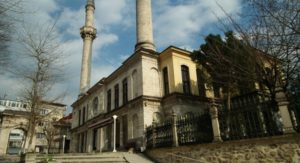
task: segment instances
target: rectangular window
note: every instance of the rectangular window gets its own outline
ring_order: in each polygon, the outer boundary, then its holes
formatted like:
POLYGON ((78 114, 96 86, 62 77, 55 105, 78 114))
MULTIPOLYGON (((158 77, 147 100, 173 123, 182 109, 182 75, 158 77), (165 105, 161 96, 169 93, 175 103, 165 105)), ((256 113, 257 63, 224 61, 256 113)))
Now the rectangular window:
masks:
POLYGON ((115 90, 115 95, 114 93, 115 97, 114 95, 115 99, 114 98, 115 101, 115 109, 119 107, 119 86, 117 83, 114 88, 115 90))
POLYGON ((43 133, 36 133, 36 137, 37 139, 41 139, 45 138, 45 134, 43 133))
POLYGON ((111 111, 111 91, 110 88, 107 92, 107 112, 111 111))
POLYGON ((127 79, 126 77, 123 81, 123 104, 126 104, 128 101, 128 86, 127 79))
POLYGON ((187 66, 183 65, 181 67, 182 76, 183 92, 183 93, 188 95, 191 94, 190 85, 189 69, 187 66))
POLYGON ((164 87, 164 91, 165 95, 168 95, 169 93, 169 87, 168 74, 168 70, 166 66, 163 70, 163 75, 164 87))
POLYGON ((81 125, 81 110, 79 110, 78 118, 79 122, 78 124, 81 125))
POLYGON ((206 95, 205 90, 204 79, 201 75, 201 70, 197 68, 196 70, 197 76, 197 82, 198 88, 199 96, 205 97, 205 93, 206 95))
POLYGON ((83 113, 82 117, 83 115, 82 120, 83 124, 85 121, 86 112, 86 108, 84 106, 83 111, 82 115, 83 113))
POLYGON ((48 114, 48 110, 44 109, 41 109, 40 111, 40 115, 44 115, 48 114))

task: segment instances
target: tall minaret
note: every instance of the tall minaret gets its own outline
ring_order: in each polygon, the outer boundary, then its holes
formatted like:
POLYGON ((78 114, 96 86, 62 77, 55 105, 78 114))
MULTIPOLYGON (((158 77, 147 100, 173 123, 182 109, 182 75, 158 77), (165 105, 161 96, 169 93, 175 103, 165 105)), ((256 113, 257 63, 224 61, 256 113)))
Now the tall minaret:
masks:
POLYGON ((97 32, 95 27, 94 26, 94 13, 95 7, 94 0, 87 0, 86 11, 86 15, 85 26, 84 26, 80 29, 80 33, 83 40, 83 45, 82 64, 81 68, 80 87, 80 96, 83 94, 88 90, 90 86, 91 66, 91 57, 93 40, 96 38, 96 34, 97 32))
POLYGON ((153 40, 152 18, 151 5, 151 0, 136 0, 136 18, 137 42, 135 46, 135 51, 136 51, 142 48, 154 50, 155 52, 155 46, 153 40))

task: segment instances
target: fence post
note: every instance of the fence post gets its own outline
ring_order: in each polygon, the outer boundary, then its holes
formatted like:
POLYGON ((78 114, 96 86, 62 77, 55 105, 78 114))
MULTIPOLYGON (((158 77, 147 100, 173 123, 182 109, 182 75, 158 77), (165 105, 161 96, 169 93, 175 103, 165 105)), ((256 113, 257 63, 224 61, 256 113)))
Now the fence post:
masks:
POLYGON ((156 124, 154 120, 153 119, 152 126, 152 142, 153 140, 152 145, 153 143, 152 147, 155 148, 156 142, 156 124))
POLYGON ((211 122, 212 122, 213 133, 214 139, 213 137, 213 142, 222 142, 221 134, 219 124, 218 116, 217 103, 216 105, 214 101, 213 101, 211 106, 210 109, 211 122))
POLYGON ((276 99, 278 106, 279 110, 279 114, 281 115, 283 126, 283 130, 284 134, 288 134, 295 133, 291 119, 291 117, 288 109, 288 105, 289 103, 287 99, 285 94, 282 89, 278 87, 277 89, 276 87, 276 99))
POLYGON ((177 116, 174 111, 173 113, 172 111, 172 129, 173 141, 173 145, 174 147, 178 147, 179 146, 178 142, 177 127, 177 116))

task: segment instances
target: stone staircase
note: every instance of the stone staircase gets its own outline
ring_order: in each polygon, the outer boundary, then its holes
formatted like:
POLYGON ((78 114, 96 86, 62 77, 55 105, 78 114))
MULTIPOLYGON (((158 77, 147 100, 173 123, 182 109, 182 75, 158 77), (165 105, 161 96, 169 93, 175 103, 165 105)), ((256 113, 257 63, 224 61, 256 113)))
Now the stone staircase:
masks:
POLYGON ((87 153, 82 153, 62 154, 49 155, 31 154, 27 154, 26 157, 26 163, 35 163, 42 162, 48 160, 48 162, 59 163, 111 163, 152 163, 152 162, 141 154, 130 153, 126 152, 115 152, 117 153, 109 152, 105 152, 103 153, 97 153, 93 154, 87 153))

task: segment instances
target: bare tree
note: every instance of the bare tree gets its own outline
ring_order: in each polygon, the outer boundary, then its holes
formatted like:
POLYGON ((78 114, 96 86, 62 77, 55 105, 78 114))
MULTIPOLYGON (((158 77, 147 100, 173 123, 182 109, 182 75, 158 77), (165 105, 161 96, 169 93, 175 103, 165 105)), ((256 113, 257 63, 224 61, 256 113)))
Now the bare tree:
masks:
POLYGON ((18 55, 18 61, 15 67, 12 71, 14 75, 22 80, 23 88, 21 95, 22 98, 29 103, 29 107, 27 107, 29 114, 28 118, 27 135, 26 143, 23 143, 29 145, 23 148, 26 150, 33 150, 32 144, 34 136, 36 133, 35 128, 36 130, 37 123, 41 121, 56 110, 52 110, 46 114, 41 114, 41 111, 44 109, 45 101, 50 102, 55 102, 63 97, 64 93, 57 95, 51 94, 51 90, 55 84, 62 82, 64 78, 63 69, 63 64, 64 54, 62 50, 61 45, 58 39, 59 38, 55 30, 55 23, 48 26, 25 26, 19 34, 19 42, 20 46, 18 48, 20 52, 18 55))
POLYGON ((227 21, 221 21, 221 23, 226 30, 233 30, 238 33, 241 40, 249 47, 256 49, 250 53, 256 61, 255 62, 261 67, 260 71, 257 71, 257 82, 259 82, 268 94, 271 95, 271 100, 275 103, 276 93, 279 88, 287 93, 292 81, 295 80, 300 69, 300 58, 299 54, 300 50, 299 46, 300 44, 300 36, 299 32, 300 26, 300 0, 283 0, 285 1, 277 0, 245 0, 244 2, 245 6, 244 10, 250 11, 243 13, 239 21, 235 20, 234 17, 228 14, 223 10, 227 15, 227 21))
POLYGON ((53 146, 55 142, 55 139, 59 137, 57 136, 60 136, 60 130, 53 125, 54 122, 49 122, 44 126, 43 130, 47 141, 47 146, 48 150, 47 148, 48 153, 51 153, 51 150, 53 154, 53 146))

